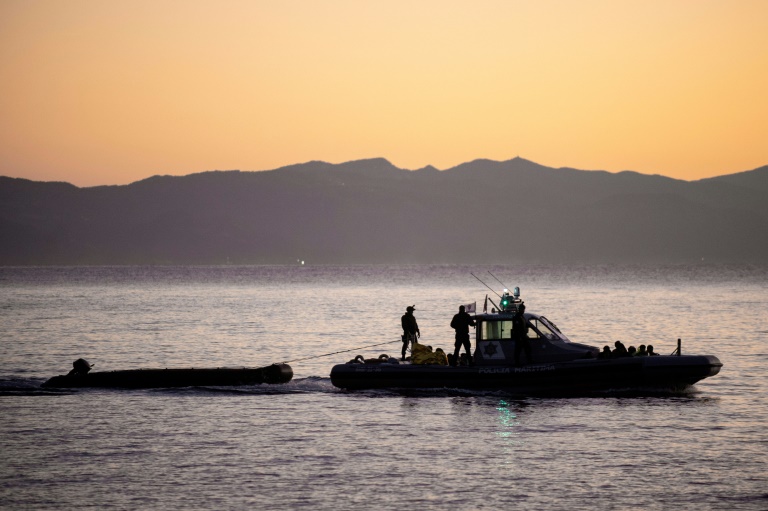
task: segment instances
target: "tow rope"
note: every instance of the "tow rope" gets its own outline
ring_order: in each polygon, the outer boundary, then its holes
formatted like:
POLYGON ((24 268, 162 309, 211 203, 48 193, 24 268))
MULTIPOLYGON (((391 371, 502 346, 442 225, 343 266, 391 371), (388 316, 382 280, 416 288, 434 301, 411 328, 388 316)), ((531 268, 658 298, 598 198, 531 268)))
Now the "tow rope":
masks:
POLYGON ((351 351, 360 350, 382 345, 396 343, 402 343, 402 340, 398 340, 394 341, 389 341, 371 345, 339 351, 325 354, 312 356, 303 358, 286 361, 281 363, 287 364, 291 362, 295 362, 300 361, 324 357, 328 356, 347 352, 351 351))

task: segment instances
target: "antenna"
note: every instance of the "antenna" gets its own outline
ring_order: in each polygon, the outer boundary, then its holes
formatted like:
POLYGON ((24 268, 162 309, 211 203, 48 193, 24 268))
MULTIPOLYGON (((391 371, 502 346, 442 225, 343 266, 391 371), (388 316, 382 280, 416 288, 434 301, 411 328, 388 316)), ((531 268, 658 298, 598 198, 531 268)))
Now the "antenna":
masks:
POLYGON ((474 277, 486 287, 490 290, 500 298, 501 298, 501 295, 500 295, 494 290, 484 282, 475 275, 474 273, 470 272, 470 274, 474 277))
POLYGON ((495 280, 501 284, 503 288, 507 289, 507 286, 502 282, 494 275, 489 271, 487 271, 495 280))

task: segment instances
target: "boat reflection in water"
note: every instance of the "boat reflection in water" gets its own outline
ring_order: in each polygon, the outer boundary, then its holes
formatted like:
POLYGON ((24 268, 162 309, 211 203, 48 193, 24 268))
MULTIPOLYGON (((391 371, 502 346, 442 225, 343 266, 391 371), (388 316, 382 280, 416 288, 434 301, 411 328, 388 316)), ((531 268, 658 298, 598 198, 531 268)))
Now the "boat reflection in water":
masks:
POLYGON ((674 355, 603 357, 598 348, 573 342, 551 321, 539 314, 523 312, 527 329, 527 338, 533 362, 525 365, 516 364, 513 319, 518 310, 525 310, 517 287, 513 296, 505 289, 499 308, 475 316, 475 345, 471 364, 456 366, 402 362, 392 359, 359 364, 359 360, 333 366, 330 377, 334 386, 344 389, 420 388, 499 389, 525 395, 548 394, 560 395, 581 394, 608 390, 681 391, 703 379, 718 374, 723 364, 715 355, 682 355, 679 342, 674 355))

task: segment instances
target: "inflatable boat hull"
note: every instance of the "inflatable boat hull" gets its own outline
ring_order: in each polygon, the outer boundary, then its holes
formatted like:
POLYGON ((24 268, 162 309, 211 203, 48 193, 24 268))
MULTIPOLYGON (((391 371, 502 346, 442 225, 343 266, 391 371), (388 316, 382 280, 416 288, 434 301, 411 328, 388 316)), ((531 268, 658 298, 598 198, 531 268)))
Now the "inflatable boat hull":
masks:
POLYGON ((456 367, 433 365, 391 364, 361 364, 349 363, 333 366, 330 377, 334 386, 344 389, 427 388, 484 389, 498 389, 524 394, 566 394, 618 389, 660 389, 681 390, 719 372, 722 364, 717 357, 710 355, 692 356, 667 356, 641 357, 601 360, 597 359, 586 359, 555 363, 536 364, 519 367, 504 366, 456 367))
POLYGON ((153 369, 122 370, 74 375, 59 375, 48 380, 41 386, 49 388, 76 388, 91 387, 140 389, 145 388, 161 388, 203 386, 238 386, 258 384, 277 384, 289 382, 293 376, 292 368, 286 364, 275 364, 260 368, 221 368, 153 369))

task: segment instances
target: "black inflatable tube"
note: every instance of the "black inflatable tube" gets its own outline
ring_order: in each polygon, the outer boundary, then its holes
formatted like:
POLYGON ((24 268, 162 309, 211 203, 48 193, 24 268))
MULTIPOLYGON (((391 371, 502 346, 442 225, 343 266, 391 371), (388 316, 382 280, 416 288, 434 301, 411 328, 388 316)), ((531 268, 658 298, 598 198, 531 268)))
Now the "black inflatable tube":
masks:
POLYGON ((54 376, 41 385, 47 388, 83 388, 90 387, 139 389, 146 388, 162 388, 204 386, 237 386, 259 384, 279 384, 289 382, 293 376, 292 368, 288 364, 281 363, 259 368, 197 368, 175 369, 143 369, 96 372, 85 374, 54 376))

